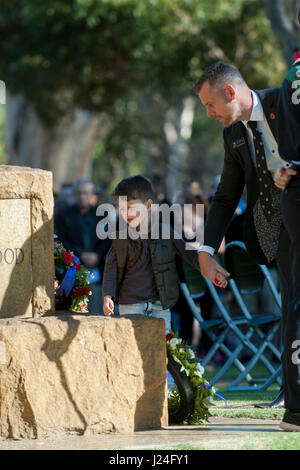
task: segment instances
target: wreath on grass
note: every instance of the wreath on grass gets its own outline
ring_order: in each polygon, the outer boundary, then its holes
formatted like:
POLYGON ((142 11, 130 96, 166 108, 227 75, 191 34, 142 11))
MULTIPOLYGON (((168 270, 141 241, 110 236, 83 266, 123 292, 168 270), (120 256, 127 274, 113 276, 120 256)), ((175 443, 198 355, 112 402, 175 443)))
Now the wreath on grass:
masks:
POLYGON ((168 389, 168 400, 169 422, 172 424, 178 424, 183 421, 189 424, 200 424, 204 421, 207 421, 211 415, 209 408, 213 403, 213 398, 216 395, 225 400, 214 388, 209 386, 209 382, 203 378, 204 369, 199 360, 195 356, 193 351, 177 334, 169 333, 166 337, 167 353, 169 362, 168 369, 171 373, 174 379, 175 383, 173 388, 168 389))
POLYGON ((75 312, 86 313, 88 312, 88 303, 91 292, 89 281, 87 279, 89 272, 82 266, 78 257, 71 251, 66 250, 55 234, 54 237, 54 250, 55 272, 54 286, 55 294, 55 306, 56 310, 67 310, 75 312))

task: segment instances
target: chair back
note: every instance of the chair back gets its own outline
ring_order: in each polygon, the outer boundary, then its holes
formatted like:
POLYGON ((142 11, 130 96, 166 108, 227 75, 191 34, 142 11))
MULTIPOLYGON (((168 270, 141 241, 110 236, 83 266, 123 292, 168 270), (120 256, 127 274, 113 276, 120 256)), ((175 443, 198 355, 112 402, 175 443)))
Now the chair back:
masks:
POLYGON ((226 246, 223 258, 225 269, 231 273, 230 278, 235 280, 241 294, 251 294, 259 292, 263 288, 265 277, 259 265, 254 262, 250 257, 247 251, 244 243, 237 241, 233 241, 226 246))

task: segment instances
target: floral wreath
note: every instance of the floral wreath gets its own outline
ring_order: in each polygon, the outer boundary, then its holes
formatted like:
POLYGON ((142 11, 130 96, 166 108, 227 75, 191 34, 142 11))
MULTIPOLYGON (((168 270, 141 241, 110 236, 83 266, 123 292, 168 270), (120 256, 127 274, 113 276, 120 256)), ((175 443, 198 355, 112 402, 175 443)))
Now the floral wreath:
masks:
MULTIPOLYGON (((209 411, 208 407, 212 405, 214 396, 217 396, 224 400, 227 407, 226 400, 220 393, 216 391, 214 387, 209 386, 209 382, 203 378, 204 368, 201 364, 199 359, 196 358, 194 352, 177 334, 170 333, 166 335, 166 340, 167 350, 175 362, 179 364, 181 367, 180 371, 185 373, 189 379, 194 396, 194 409, 190 415, 186 420, 188 424, 200 424, 203 420, 207 421, 211 414, 209 411)), ((168 409, 177 408, 181 397, 175 387, 168 391, 168 409)))
POLYGON ((66 250, 55 234, 54 236, 54 250, 55 272, 54 286, 55 294, 55 303, 56 309, 65 309, 76 312, 84 313, 88 313, 88 303, 91 290, 87 277, 89 273, 81 264, 79 258, 71 251, 66 250))

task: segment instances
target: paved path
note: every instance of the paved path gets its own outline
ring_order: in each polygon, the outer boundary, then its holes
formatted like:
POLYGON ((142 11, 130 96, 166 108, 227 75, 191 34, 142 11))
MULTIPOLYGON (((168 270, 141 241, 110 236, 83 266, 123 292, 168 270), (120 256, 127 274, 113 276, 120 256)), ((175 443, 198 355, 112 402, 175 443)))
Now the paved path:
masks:
POLYGON ((280 420, 263 419, 265 420, 242 418, 212 417, 209 424, 201 426, 170 426, 161 430, 146 431, 124 434, 107 434, 87 436, 80 436, 63 434, 45 439, 29 440, 17 440, 0 438, 0 450, 73 450, 77 450, 142 449, 153 448, 168 449, 178 444, 186 443, 206 449, 232 449, 239 448, 241 438, 247 438, 250 433, 258 432, 262 432, 266 434, 282 432, 278 427, 280 420))

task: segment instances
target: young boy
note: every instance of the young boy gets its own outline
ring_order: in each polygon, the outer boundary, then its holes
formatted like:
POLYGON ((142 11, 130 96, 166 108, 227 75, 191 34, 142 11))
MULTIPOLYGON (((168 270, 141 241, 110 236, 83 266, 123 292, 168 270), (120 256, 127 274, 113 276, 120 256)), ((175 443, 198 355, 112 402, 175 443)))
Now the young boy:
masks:
MULTIPOLYGON (((186 250, 185 243, 182 239, 174 239, 174 231, 169 227, 170 237, 162 236, 162 227, 160 223, 159 238, 151 238, 151 209, 154 197, 151 182, 140 174, 123 180, 118 184, 114 192, 114 196, 118 201, 119 211, 129 230, 136 231, 139 235, 137 239, 129 238, 117 238, 112 240, 112 245, 106 257, 103 282, 104 314, 108 316, 114 314, 114 303, 119 304, 119 315, 134 314, 140 314, 165 319, 166 331, 171 330, 171 317, 170 308, 177 302, 179 295, 178 281, 175 260, 176 253, 196 268, 199 269, 197 250, 186 250)), ((225 287, 227 283, 224 277, 220 273, 216 284, 225 287)))

